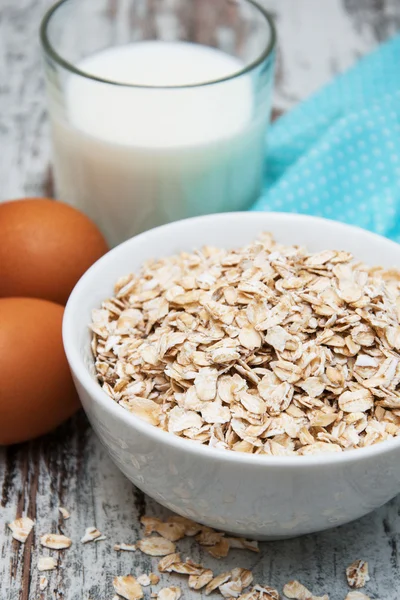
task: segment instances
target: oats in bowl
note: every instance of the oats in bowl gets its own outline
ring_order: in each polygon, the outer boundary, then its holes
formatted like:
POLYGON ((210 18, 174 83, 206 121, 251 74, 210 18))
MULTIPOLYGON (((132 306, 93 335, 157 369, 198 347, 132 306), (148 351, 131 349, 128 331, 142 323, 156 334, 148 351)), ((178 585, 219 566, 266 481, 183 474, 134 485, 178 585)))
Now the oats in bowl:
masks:
POLYGON ((92 347, 98 379, 106 393, 124 408, 153 425, 178 436, 218 448, 261 455, 303 455, 365 447, 397 436, 400 431, 400 325, 400 272, 369 267, 355 261, 349 252, 332 250, 310 253, 304 247, 280 245, 267 233, 252 243, 234 251, 208 246, 193 253, 183 253, 145 263, 137 275, 130 274, 116 282, 114 296, 93 311, 91 328, 93 332, 92 347))

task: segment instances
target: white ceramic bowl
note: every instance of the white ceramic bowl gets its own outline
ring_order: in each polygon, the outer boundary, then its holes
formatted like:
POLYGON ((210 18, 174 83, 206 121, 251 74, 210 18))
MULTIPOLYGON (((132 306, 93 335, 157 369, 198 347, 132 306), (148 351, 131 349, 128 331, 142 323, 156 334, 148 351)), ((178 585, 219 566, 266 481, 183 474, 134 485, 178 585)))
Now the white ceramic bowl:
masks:
POLYGON ((290 214, 252 212, 212 215, 180 221, 145 232, 113 249, 90 268, 77 284, 66 306, 63 328, 65 350, 83 406, 93 427, 117 466, 140 489, 173 511, 213 527, 259 539, 274 539, 318 531, 356 519, 385 503, 400 491, 400 438, 365 448, 345 452, 295 457, 254 456, 206 447, 162 431, 139 419, 111 400, 96 381, 90 347, 89 323, 91 319, 91 310, 112 294, 114 284, 118 277, 137 270, 146 259, 170 255, 182 250, 192 250, 206 244, 229 248, 240 246, 250 242, 262 231, 271 231, 278 241, 288 244, 303 244, 313 251, 328 249, 346 249, 369 265, 400 266, 400 246, 384 238, 357 228, 319 218, 290 214))

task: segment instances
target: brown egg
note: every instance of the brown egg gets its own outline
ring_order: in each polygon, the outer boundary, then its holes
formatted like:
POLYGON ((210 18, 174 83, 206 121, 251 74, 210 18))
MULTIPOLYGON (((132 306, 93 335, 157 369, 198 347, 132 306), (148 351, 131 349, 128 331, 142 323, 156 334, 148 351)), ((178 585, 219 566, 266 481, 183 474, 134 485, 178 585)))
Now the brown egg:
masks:
POLYGON ((0 445, 6 445, 34 438, 51 430, 68 418, 79 408, 79 403, 63 348, 61 330, 64 307, 48 301, 30 298, 2 298, 0 302, 0 371, 1 375, 0 394, 0 445))
POLYGON ((76 209, 57 201, 41 198, 12 201, 0 204, 0 297, 20 296, 41 298, 65 304, 72 289, 83 273, 100 257, 109 249, 101 233, 90 219, 76 209))

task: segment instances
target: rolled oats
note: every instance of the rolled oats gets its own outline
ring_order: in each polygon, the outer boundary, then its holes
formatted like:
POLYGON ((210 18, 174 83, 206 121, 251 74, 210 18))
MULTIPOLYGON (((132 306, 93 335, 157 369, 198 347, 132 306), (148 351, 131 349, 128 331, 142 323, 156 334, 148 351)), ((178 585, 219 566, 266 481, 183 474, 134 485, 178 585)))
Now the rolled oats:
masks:
POLYGON ((297 581, 293 580, 284 585, 283 593, 287 598, 295 600, 329 600, 328 595, 320 596, 316 596, 311 593, 306 587, 297 581))
POLYGON ((191 589, 199 590, 208 585, 213 578, 213 574, 212 570, 208 569, 203 569, 199 575, 194 574, 189 576, 188 584, 191 589))
POLYGON ((346 600, 371 600, 369 596, 368 596, 362 592, 358 591, 352 591, 348 593, 345 599, 346 600))
POLYGON ((156 597, 160 600, 178 600, 181 596, 181 590, 179 587, 171 586, 172 587, 167 587, 160 589, 156 597))
POLYGON ((169 572, 171 568, 175 563, 179 563, 181 561, 180 557, 180 553, 173 553, 168 555, 167 555, 159 561, 158 566, 159 571, 162 572, 169 572))
POLYGON ((151 583, 151 581, 149 575, 145 574, 143 574, 137 577, 137 581, 141 586, 146 587, 150 585, 151 583))
POLYGON ((47 588, 48 584, 48 580, 45 576, 41 576, 39 580, 39 589, 40 591, 44 591, 47 588))
POLYGON ((12 533, 12 537, 16 540, 20 541, 21 543, 25 543, 31 531, 34 526, 34 521, 27 517, 21 517, 7 524, 12 533))
POLYGON ((272 587, 266 586, 255 585, 250 591, 245 593, 240 596, 240 600, 280 600, 280 595, 278 591, 272 587))
POLYGON ((200 576, 203 573, 204 569, 200 564, 195 563, 190 559, 187 558, 185 562, 174 562, 168 569, 169 572, 174 572, 179 574, 200 576))
POLYGON ((40 541, 41 545, 48 548, 57 550, 69 548, 72 544, 72 540, 64 535, 56 534, 46 534, 40 537, 40 541))
POLYGON ((186 533, 186 526, 184 523, 172 522, 164 522, 160 521, 160 523, 157 523, 154 529, 158 534, 167 539, 173 542, 177 541, 185 537, 186 533))
POLYGON ((136 545, 134 544, 119 543, 114 545, 114 550, 118 551, 122 551, 135 552, 136 550, 136 545))
POLYGON ((221 574, 215 577, 207 584, 205 592, 207 596, 208 595, 231 579, 231 572, 230 571, 222 573, 221 574))
POLYGON ((172 515, 166 519, 168 523, 175 523, 182 524, 185 528, 185 536, 192 537, 197 535, 201 531, 203 526, 185 517, 177 515, 172 515))
POLYGON ((174 553, 175 549, 175 544, 172 542, 162 537, 158 536, 151 536, 142 539, 137 542, 136 547, 140 550, 145 554, 152 556, 166 556, 174 553))
POLYGON ((113 580, 113 586, 116 593, 123 598, 127 600, 140 600, 143 596, 143 591, 141 586, 135 578, 131 574, 126 576, 116 576, 113 580))
POLYGON ((217 559, 224 558, 228 555, 230 549, 230 545, 229 542, 227 538, 222 538, 218 543, 212 546, 205 546, 205 548, 210 555, 217 559))
POLYGON ((209 527, 202 526, 201 531, 195 538, 198 543, 203 546, 214 546, 220 542, 224 536, 224 533, 216 531, 209 527))
POLYGON ((255 540, 249 540, 242 538, 235 538, 229 537, 227 539, 231 548, 236 549, 243 549, 258 553, 260 551, 259 549, 258 542, 255 540))
POLYGON ((42 572, 43 571, 47 571, 55 569, 57 566, 57 561, 55 558, 48 556, 44 556, 46 557, 39 557, 38 562, 38 570, 42 572))
POLYGON ((368 571, 368 562, 360 559, 355 561, 346 568, 346 575, 349 586, 355 588, 360 588, 364 587, 366 582, 370 579, 368 571))
POLYGON ((81 539, 81 543, 88 543, 94 541, 102 536, 101 532, 95 527, 90 527, 86 529, 85 534, 81 539))
POLYGON ((64 520, 65 520, 69 519, 71 515, 67 509, 63 507, 59 507, 59 509, 58 509, 62 516, 64 520))
MULTIPOLYGON (((301 455, 360 448, 398 436, 400 429, 400 326, 397 300, 400 290, 400 273, 355 263, 350 253, 334 250, 312 253, 303 248, 279 245, 267 233, 251 244, 233 251, 209 247, 145 263, 137 275, 128 275, 117 282, 114 296, 92 314, 93 348, 98 379, 104 390, 115 402, 149 423, 175 435, 217 448, 263 455, 301 455)), ((156 532, 173 542, 188 534, 187 522, 175 520, 169 525, 149 517, 145 535, 156 532)), ((213 553, 224 555, 227 541, 215 542, 213 553)))
POLYGON ((231 580, 221 585, 218 589, 221 595, 225 598, 238 598, 240 595, 243 587, 239 581, 231 580))
POLYGON ((140 520, 141 523, 144 527, 144 532, 146 536, 148 536, 152 534, 152 533, 156 531, 156 527, 162 522, 159 518, 143 515, 140 520))

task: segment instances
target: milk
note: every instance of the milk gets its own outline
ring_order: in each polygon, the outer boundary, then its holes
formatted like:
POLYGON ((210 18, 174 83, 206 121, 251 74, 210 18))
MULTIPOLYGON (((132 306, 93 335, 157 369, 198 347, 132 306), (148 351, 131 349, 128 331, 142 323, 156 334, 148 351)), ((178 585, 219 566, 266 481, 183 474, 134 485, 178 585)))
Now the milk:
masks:
POLYGON ((247 208, 257 196, 260 189, 266 116, 256 118, 252 78, 247 75, 212 84, 198 85, 228 77, 242 69, 243 65, 238 59, 213 48, 182 42, 148 41, 110 48, 87 58, 77 65, 77 69, 95 77, 121 83, 149 87, 130 87, 103 82, 69 73, 65 86, 65 111, 51 110, 57 196, 85 212, 98 224, 112 246, 148 228, 182 218, 200 214, 247 208))

